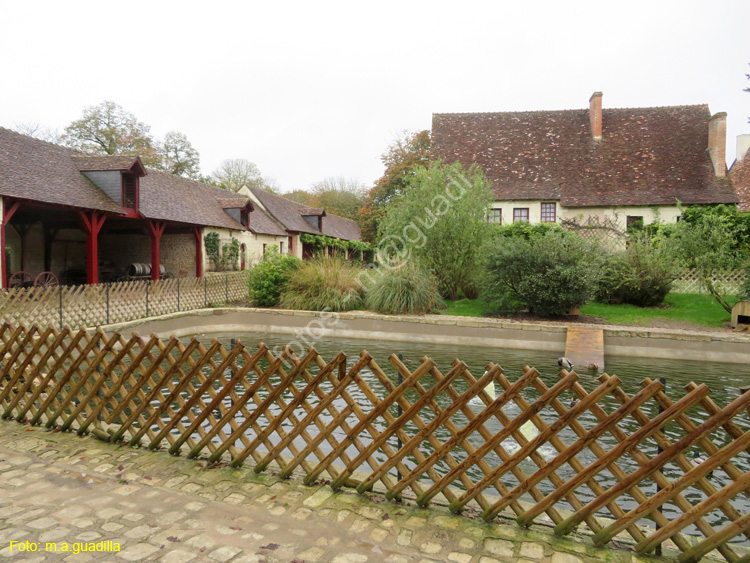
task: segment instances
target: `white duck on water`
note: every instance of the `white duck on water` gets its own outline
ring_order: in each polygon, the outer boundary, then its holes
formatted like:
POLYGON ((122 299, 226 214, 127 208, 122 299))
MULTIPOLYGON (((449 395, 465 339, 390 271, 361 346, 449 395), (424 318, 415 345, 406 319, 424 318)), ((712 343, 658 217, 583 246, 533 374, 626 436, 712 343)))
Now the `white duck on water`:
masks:
POLYGON ((566 357, 562 357, 558 358, 558 365, 569 372, 572 369, 574 364, 566 357))

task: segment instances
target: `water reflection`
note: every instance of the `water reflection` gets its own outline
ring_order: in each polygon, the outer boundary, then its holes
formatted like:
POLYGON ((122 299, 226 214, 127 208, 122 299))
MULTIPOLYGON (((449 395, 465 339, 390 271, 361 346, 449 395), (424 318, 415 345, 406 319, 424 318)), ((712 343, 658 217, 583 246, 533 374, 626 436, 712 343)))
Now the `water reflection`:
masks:
MULTIPOLYGON (((480 378, 490 361, 500 365, 511 384, 520 377, 525 366, 533 366, 538 370, 545 385, 551 388, 558 380, 557 353, 451 345, 335 338, 316 342, 316 349, 328 361, 341 351, 347 354, 347 367, 352 367, 365 347, 394 385, 398 382, 397 371, 387 359, 392 354, 403 354, 405 366, 414 372, 423 356, 429 356, 443 375, 448 374, 456 357, 463 360, 475 378, 480 378)), ((606 356, 606 373, 618 376, 622 381, 621 387, 630 397, 641 390, 644 378, 666 378, 666 394, 674 401, 685 395, 684 387, 691 382, 704 383, 712 390, 711 399, 722 407, 739 396, 739 388, 750 384, 750 365, 687 362, 606 356)), ((452 436, 444 423, 421 441, 418 454, 405 457, 404 466, 408 471, 452 436)), ((228 345, 230 338, 238 338, 252 350, 262 340, 270 349, 286 344, 291 338, 286 335, 259 333, 210 335, 228 345)), ((468 457, 465 447, 452 448, 451 459, 444 458, 435 463, 430 474, 424 473, 419 480, 425 490, 431 486, 435 477, 443 476, 468 457)), ((569 426, 558 433, 559 443, 543 443, 535 452, 549 463, 560 451, 580 438, 569 426)), ((481 429, 465 437, 470 448, 480 448, 491 436, 503 430, 503 425, 494 415, 486 421, 481 429)), ((501 463, 500 452, 507 458, 520 450, 520 446, 511 436, 483 456, 488 468, 497 468, 501 463)), ((468 406, 469 411, 459 411, 450 418, 458 430, 484 410, 484 404, 475 398, 468 406)), ((360 373, 377 397, 384 397, 387 393, 385 386, 368 368, 360 373)), ((353 384, 346 388, 353 400, 369 413, 371 402, 364 390, 353 384)), ((631 452, 622 456, 617 464, 625 476, 641 468, 636 456, 631 452)), ((576 369, 582 386, 589 392, 599 385, 598 375, 586 369, 576 369)), ((470 480, 456 480, 452 485, 460 490, 486 476, 475 464, 465 474, 470 480)), ((576 495, 584 504, 596 497, 596 484, 588 483, 576 489, 576 495)), ((617 480, 609 469, 597 474, 596 482, 603 490, 613 486, 617 480)), ((597 455, 588 447, 575 456, 580 468, 597 461, 597 455)), ((724 471, 717 470, 707 478, 717 490, 731 481, 724 471)), ((663 430, 672 441, 684 437, 684 430, 672 421, 663 430)), ((589 409, 577 419, 588 431, 598 423, 597 418, 589 409)), ((577 473, 570 462, 561 466, 555 473, 563 482, 571 478, 577 473)), ((387 446, 373 455, 381 464, 397 446, 395 435, 387 446)), ((646 440, 638 448, 649 459, 657 455, 657 444, 652 440, 646 440)), ((620 443, 611 433, 605 433, 598 441, 606 452, 620 443)), ((705 498, 705 493, 691 487, 683 495, 687 501, 694 504, 705 498)), ((705 420, 705 411, 696 405, 686 413, 697 425, 705 420)), ((556 420, 559 414, 549 405, 538 414, 548 425, 556 420)), ((676 464, 670 463, 662 469, 668 479, 673 480, 684 473, 676 464)), ((706 520, 715 527, 726 522, 726 515, 717 510, 707 515, 706 520)), ((733 460, 742 473, 750 471, 748 453, 744 452, 733 460)), ((731 505, 742 514, 750 511, 750 503, 745 496, 732 501, 731 505)), ((503 411, 510 421, 522 411, 518 404, 512 401, 504 406, 503 411)), ((298 437, 283 454, 292 456, 306 447, 307 442, 298 437)), ((655 401, 648 401, 640 410, 650 419, 658 415, 659 409, 655 401)), ((628 417, 619 425, 627 435, 641 428, 632 417, 628 417)), ((530 457, 517 466, 527 475, 533 474, 539 467, 530 457)), ((434 398, 439 409, 448 408, 453 401, 447 393, 442 392, 434 398)), ((538 484, 539 491, 546 496, 557 488, 553 480, 545 479, 538 484)), ((504 486, 512 488, 519 483, 518 472, 508 472, 503 477, 504 486)), ((599 403, 608 414, 620 404, 613 397, 608 396, 599 403)), ((618 504, 626 511, 637 504, 629 494, 618 498, 618 504)), ((417 434, 421 428, 412 420, 403 427, 407 439, 417 434)), ((649 496, 655 493, 656 483, 647 478, 639 487, 649 496)), ((720 431, 710 436, 719 448, 731 440, 720 431)), ((671 504, 662 507, 665 515, 669 520, 682 512, 671 504)), ((435 417, 434 409, 424 408, 419 414, 426 425, 435 417)), ((465 392, 469 385, 460 377, 452 384, 458 394, 465 392)), ((540 394, 530 387, 524 391, 523 398, 531 404, 540 394)), ((571 391, 566 391, 560 398, 566 408, 577 398, 571 391)), ((322 428, 332 422, 333 417, 327 411, 318 418, 322 428)), ((427 390, 436 383, 429 374, 418 382, 427 390)), ((744 413, 734 420, 745 431, 748 427, 748 416, 744 413)), ((412 404, 420 397, 413 388, 403 396, 412 404)), ((339 398, 332 406, 340 412, 347 408, 347 403, 339 398)), ((355 426, 360 420, 352 413, 345 419, 349 427, 355 426)), ((386 421, 379 417, 373 424, 381 432, 387 427, 386 421)), ((333 434, 337 441, 347 434, 342 424, 333 434)), ((320 455, 327 455, 332 449, 325 441, 320 444, 320 455)), ((287 389, 281 396, 288 403, 294 400, 294 393, 287 389)), ((299 406, 294 413, 298 422, 308 413, 299 406)), ((351 444, 345 452, 352 460, 359 452, 351 444)), ((320 389, 321 397, 333 387, 325 382, 320 389)), ((279 443, 280 433, 270 435, 270 443, 279 443)), ((289 432, 293 421, 288 421, 280 432, 289 432)), ((700 448, 684 452, 690 460, 700 448)), ((274 417, 282 411, 277 405, 270 409, 274 417)), ((389 413, 393 419, 400 414, 394 406, 389 413)), ((535 428, 526 426, 525 430, 532 439, 535 428)), ((366 431, 361 440, 366 446, 370 441, 366 431)), ((600 515, 612 517, 605 508, 600 515)), ((256 402, 268 396, 261 392, 256 402)), ((498 385, 495 391, 498 396, 503 390, 498 385)), ((532 501, 531 494, 521 500, 532 501)))

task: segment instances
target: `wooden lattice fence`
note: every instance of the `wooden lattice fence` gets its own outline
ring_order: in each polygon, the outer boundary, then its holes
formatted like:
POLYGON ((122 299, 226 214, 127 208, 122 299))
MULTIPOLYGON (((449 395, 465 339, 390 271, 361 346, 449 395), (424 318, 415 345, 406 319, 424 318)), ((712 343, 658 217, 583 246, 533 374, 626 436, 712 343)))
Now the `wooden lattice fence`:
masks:
POLYGON ((200 278, 175 278, 155 281, 143 280, 107 283, 93 285, 61 286, 45 288, 17 288, 0 292, 0 321, 15 323, 38 324, 42 326, 61 326, 85 327, 98 326, 175 312, 203 308, 246 298, 248 294, 247 281, 247 272, 233 272, 222 274, 210 274, 200 278))
POLYGON ((535 369, 527 367, 515 382, 507 378, 500 366, 491 363, 479 378, 458 359, 445 374, 426 356, 413 371, 392 355, 384 369, 366 352, 350 361, 342 352, 327 361, 312 348, 300 359, 287 347, 276 357, 263 343, 253 350, 238 343, 229 349, 219 343, 132 336, 3 324, 0 328, 0 413, 2 418, 95 436, 106 441, 146 447, 238 466, 248 462, 260 473, 275 463, 282 478, 301 470, 306 485, 327 480, 333 488, 354 487, 361 493, 380 487, 389 499, 413 498, 423 508, 440 499, 454 512, 475 511, 488 521, 502 512, 513 514, 522 527, 541 520, 551 521, 557 534, 570 534, 583 522, 592 530, 594 544, 603 545, 627 532, 639 553, 649 553, 661 542, 670 539, 680 551, 680 562, 695 561, 716 549, 730 562, 749 560, 745 548, 734 544, 750 536, 748 455, 750 439, 746 420, 750 391, 723 407, 711 401, 708 387, 691 383, 682 397, 671 401, 658 380, 644 379, 641 389, 629 397, 616 376, 601 375, 597 382, 580 381, 577 373, 561 371, 556 381, 545 380, 535 369), (695 463, 690 452, 699 451, 706 461, 695 463), (487 392, 489 383, 497 389, 496 399, 487 392), (644 518, 655 522, 658 528, 644 526, 644 518))
MULTIPOLYGON (((714 286, 721 292, 727 295, 737 295, 747 278, 746 274, 741 271, 717 271, 712 274, 711 279, 714 286)), ((684 272, 682 276, 675 281, 672 291, 675 293, 686 293, 698 294, 705 293, 706 290, 694 269, 689 269, 684 272)))

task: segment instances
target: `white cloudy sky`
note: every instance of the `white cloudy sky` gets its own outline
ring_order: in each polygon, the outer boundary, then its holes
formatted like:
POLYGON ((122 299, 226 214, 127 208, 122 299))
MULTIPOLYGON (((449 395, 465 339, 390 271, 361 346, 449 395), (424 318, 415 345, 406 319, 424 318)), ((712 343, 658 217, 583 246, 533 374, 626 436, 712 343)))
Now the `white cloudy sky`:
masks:
POLYGON ((36 122, 60 129, 80 115, 83 108, 110 98, 148 124, 157 138, 174 129, 185 133, 200 153, 203 172, 210 173, 224 158, 246 158, 256 163, 264 174, 276 178, 284 191, 305 187, 327 176, 356 177, 369 184, 383 173, 379 155, 400 130, 429 129, 433 112, 506 111, 587 107, 591 92, 603 90, 605 108, 708 103, 712 112, 728 111, 728 162, 733 162, 736 134, 750 132, 750 94, 741 91, 750 85, 744 74, 750 71, 750 1, 724 1, 534 2, 411 2, 406 0, 369 2, 92 1, 18 2, 0 0, 0 126, 11 127, 22 122, 36 122))

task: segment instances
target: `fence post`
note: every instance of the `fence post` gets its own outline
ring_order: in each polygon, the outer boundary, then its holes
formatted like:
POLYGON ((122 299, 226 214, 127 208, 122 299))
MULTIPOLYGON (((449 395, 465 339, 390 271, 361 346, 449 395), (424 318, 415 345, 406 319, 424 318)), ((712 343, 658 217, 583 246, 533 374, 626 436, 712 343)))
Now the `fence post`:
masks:
POLYGON ((151 280, 147 282, 146 291, 146 299, 145 304, 146 308, 145 315, 147 318, 149 315, 149 289, 151 284, 151 280))
POLYGON ((229 301, 228 284, 228 274, 225 274, 225 303, 226 305, 229 301))
POLYGON ((204 274, 203 278, 204 280, 204 307, 207 307, 207 278, 204 274))
POLYGON ((180 312, 180 278, 178 275, 177 282, 177 311, 180 312))
POLYGON ((106 297, 106 323, 110 325, 110 298, 109 293, 110 283, 106 283, 105 285, 106 297))
MULTIPOLYGON (((655 554, 658 558, 662 556, 662 544, 658 544, 655 548, 655 554)), ((660 377, 659 380, 663 386, 666 391, 666 377, 660 377)), ((658 410, 660 414, 665 411, 660 402, 658 410)), ((658 445, 657 455, 661 454, 664 450, 658 445)), ((657 484, 656 488, 657 492, 661 491, 661 486, 657 484)), ((660 525, 656 522, 656 530, 660 530, 660 525)), ((662 513, 661 507, 659 507, 657 512, 662 513)), ((663 427, 658 430, 663 432, 663 427)))
MULTIPOLYGON (((402 447, 402 442, 400 436, 396 432, 397 442, 397 453, 402 447)), ((400 403, 397 403, 397 418, 403 414, 403 410, 400 403)), ((402 373, 398 370, 398 385, 400 386, 403 382, 403 377, 402 373)), ((403 354, 399 353, 397 357, 402 364, 404 359, 403 354)), ((397 469, 397 474, 399 482, 402 478, 401 471, 397 469)))
POLYGON ((59 329, 62 330, 63 328, 63 287, 61 284, 59 287, 59 329))

